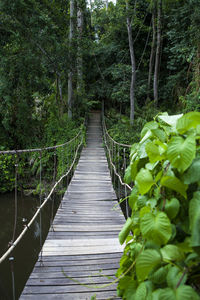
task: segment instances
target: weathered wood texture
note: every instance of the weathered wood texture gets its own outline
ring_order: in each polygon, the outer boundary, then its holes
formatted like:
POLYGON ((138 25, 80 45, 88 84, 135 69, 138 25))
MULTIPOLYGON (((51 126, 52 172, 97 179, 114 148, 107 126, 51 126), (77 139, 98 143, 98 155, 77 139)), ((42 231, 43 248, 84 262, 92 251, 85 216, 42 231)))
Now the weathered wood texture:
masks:
POLYGON ((124 218, 117 204, 116 195, 112 186, 110 175, 104 150, 102 144, 100 117, 100 113, 91 113, 87 133, 87 145, 82 151, 81 156, 72 180, 54 219, 53 231, 51 230, 48 235, 43 247, 43 267, 37 262, 20 298, 21 300, 48 299, 63 299, 68 300, 89 299, 95 294, 97 299, 120 299, 116 297, 116 284, 108 285, 116 279, 114 275, 118 267, 118 263, 121 255, 122 249, 118 241, 118 233, 122 227, 124 222, 124 218))

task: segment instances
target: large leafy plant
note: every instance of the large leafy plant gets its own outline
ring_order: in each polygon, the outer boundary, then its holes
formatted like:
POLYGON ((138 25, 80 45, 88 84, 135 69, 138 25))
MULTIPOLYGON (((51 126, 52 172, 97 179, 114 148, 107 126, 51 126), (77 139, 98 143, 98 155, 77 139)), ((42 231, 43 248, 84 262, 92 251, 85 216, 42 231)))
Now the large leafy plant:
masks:
POLYGON ((199 143, 200 137, 200 112, 191 112, 184 115, 169 116, 165 113, 156 117, 145 125, 141 132, 141 141, 132 145, 130 156, 130 164, 126 170, 125 179, 128 184, 134 181, 134 186, 129 197, 129 205, 132 211, 119 235, 119 240, 121 244, 125 243, 124 253, 120 261, 120 267, 116 273, 119 279, 118 290, 118 295, 125 299, 143 300, 147 299, 151 300, 200 299, 198 292, 198 287, 200 264, 200 149, 199 143))

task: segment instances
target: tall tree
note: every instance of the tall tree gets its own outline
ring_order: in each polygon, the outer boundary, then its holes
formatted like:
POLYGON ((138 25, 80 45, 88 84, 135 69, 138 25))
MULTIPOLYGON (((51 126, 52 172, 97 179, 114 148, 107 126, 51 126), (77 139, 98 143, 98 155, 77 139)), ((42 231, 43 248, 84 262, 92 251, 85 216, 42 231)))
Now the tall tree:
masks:
POLYGON ((162 7, 162 0, 158 0, 157 5, 157 32, 156 49, 155 63, 154 74, 154 83, 153 87, 154 93, 154 98, 155 104, 157 107, 158 101, 158 90, 159 72, 160 65, 161 49, 161 29, 162 23, 161 25, 162 7))
POLYGON ((77 94, 80 96, 83 85, 83 64, 82 45, 83 27, 84 22, 83 17, 83 6, 84 2, 80 0, 77 3, 77 23, 78 39, 77 44, 78 42, 77 53, 77 94))
POLYGON ((152 27, 152 37, 151 50, 149 62, 148 82, 147 91, 147 99, 149 99, 150 95, 151 86, 152 78, 153 69, 155 56, 156 36, 156 2, 157 1, 153 0, 152 17, 152 23, 151 21, 152 27))
POLYGON ((69 59, 70 63, 68 75, 68 116, 71 120, 72 116, 72 110, 74 97, 73 88, 73 78, 74 64, 72 56, 73 56, 73 41, 75 28, 75 24, 74 20, 75 16, 75 0, 70 0, 70 20, 69 39, 69 59))
MULTIPOLYGON (((132 34, 132 24, 130 17, 129 4, 128 0, 126 0, 126 7, 127 19, 126 17, 128 36, 129 43, 129 47, 131 62, 131 75, 130 94, 130 123, 132 126, 134 121, 135 105, 135 92, 136 74, 136 64, 134 50, 132 34)), ((136 8, 136 2, 138 1, 135 1, 135 10, 136 8)), ((135 16, 135 12, 134 10, 134 14, 135 16)))

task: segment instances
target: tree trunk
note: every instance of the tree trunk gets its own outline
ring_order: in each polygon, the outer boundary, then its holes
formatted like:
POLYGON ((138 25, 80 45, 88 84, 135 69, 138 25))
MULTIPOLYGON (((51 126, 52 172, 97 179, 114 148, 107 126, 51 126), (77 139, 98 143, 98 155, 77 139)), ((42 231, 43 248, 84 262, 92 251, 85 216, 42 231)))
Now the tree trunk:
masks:
POLYGON ((129 47, 131 62, 131 75, 130 94, 130 124, 133 125, 134 118, 134 114, 135 110, 134 111, 135 101, 135 91, 136 73, 136 66, 134 50, 133 43, 132 34, 132 30, 131 21, 129 15, 129 7, 128 0, 126 0, 126 4, 127 22, 127 27, 129 43, 129 47))
POLYGON ((68 117, 71 118, 72 118, 73 97, 73 65, 72 52, 72 48, 74 33, 74 17, 75 5, 74 0, 70 0, 70 22, 69 41, 69 57, 70 65, 68 75, 68 117))
POLYGON ((81 7, 81 3, 78 3, 77 14, 77 23, 78 37, 78 41, 77 58, 77 92, 80 96, 83 85, 83 65, 82 48, 82 41, 83 23, 83 8, 81 7))
POLYGON ((150 97, 151 84, 152 80, 153 66, 155 57, 155 53, 156 37, 156 11, 155 0, 154 2, 154 6, 152 14, 152 26, 153 34, 152 38, 151 51, 149 65, 148 83, 147 90, 147 99, 151 98, 150 97))
POLYGON ((158 102, 158 87, 159 75, 159 71, 161 52, 161 22, 162 4, 162 0, 158 0, 157 9, 157 39, 156 54, 155 61, 154 78, 154 98, 155 106, 157 106, 158 102))

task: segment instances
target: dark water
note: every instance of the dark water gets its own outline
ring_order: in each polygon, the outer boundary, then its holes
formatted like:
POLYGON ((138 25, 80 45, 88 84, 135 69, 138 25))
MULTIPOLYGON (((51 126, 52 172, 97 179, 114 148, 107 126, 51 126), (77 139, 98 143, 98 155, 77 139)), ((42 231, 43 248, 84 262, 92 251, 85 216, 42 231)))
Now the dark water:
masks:
MULTIPOLYGON (((18 299, 38 257, 40 250, 40 227, 39 216, 38 218, 26 234, 10 256, 14 257, 14 270, 16 299, 18 299)), ((14 193, 9 193, 4 195, 0 195, 0 257, 8 248, 8 243, 12 240, 14 223, 14 214, 15 210, 14 203, 14 193)), ((24 227, 23 218, 25 218, 29 221, 33 216, 39 205, 39 199, 35 197, 18 194, 18 208, 17 227, 16 238, 24 227)), ((12 291, 12 286, 11 265, 10 267, 9 256, 0 266, 0 300, 13 300, 12 291)), ((42 211, 42 240, 44 241, 49 229, 52 212, 55 213, 59 203, 58 197, 55 197, 54 202, 52 198, 42 211)))

